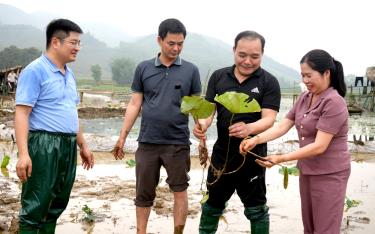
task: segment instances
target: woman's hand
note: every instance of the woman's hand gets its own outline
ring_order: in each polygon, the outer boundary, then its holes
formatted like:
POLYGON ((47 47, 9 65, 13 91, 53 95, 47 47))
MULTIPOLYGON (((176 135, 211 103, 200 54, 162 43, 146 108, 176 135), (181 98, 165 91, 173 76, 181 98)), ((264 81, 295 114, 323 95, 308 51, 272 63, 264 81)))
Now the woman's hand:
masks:
POLYGON ((252 149, 257 145, 257 141, 258 137, 253 137, 251 138, 246 138, 241 142, 240 147, 239 149, 241 154, 245 154, 252 149))
POLYGON ((265 159, 256 159, 255 162, 259 164, 261 166, 266 168, 270 168, 275 165, 279 163, 283 162, 283 155, 271 155, 269 156, 263 158, 265 159))

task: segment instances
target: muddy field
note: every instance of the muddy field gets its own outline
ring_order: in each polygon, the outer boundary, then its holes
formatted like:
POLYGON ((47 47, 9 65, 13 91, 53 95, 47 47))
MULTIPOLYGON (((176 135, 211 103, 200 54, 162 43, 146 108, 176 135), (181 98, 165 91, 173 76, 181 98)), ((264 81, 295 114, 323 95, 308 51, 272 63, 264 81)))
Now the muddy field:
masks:
MULTIPOLYGON (((76 180, 68 207, 59 220, 56 233, 135 233, 135 208, 133 202, 135 191, 135 183, 134 168, 126 165, 126 160, 133 159, 133 154, 128 154, 125 161, 117 161, 107 152, 95 152, 96 164, 93 170, 87 172, 78 166, 76 180), (92 209, 92 216, 88 216, 83 210, 84 206, 92 209)), ((355 233, 368 234, 373 233, 375 226, 375 206, 373 202, 375 198, 375 170, 374 155, 359 155, 360 163, 352 161, 352 173, 349 183, 347 195, 352 199, 360 201, 359 205, 350 209, 343 214, 345 218, 342 225, 342 233, 355 233)), ((288 189, 284 189, 282 183, 282 175, 278 173, 278 168, 275 167, 267 171, 268 204, 270 208, 271 226, 271 233, 286 233, 297 234, 303 232, 299 206, 298 177, 290 176, 288 189)), ((17 217, 19 206, 20 185, 15 174, 15 160, 12 160, 8 170, 0 175, 0 229, 4 233, 13 233, 17 228, 17 217)), ((171 233, 173 229, 173 196, 165 182, 167 174, 162 170, 160 183, 157 192, 157 196, 149 221, 149 233, 171 233)), ((189 213, 185 233, 198 233, 198 229, 200 210, 202 171, 196 157, 192 157, 192 165, 190 186, 188 190, 189 198, 189 213)), ((249 233, 249 224, 244 215, 242 205, 238 197, 234 195, 229 202, 225 213, 219 224, 218 233, 249 233)))
MULTIPOLYGON (((94 152, 96 165, 93 170, 87 171, 78 166, 76 179, 68 207, 58 221, 56 232, 61 234, 70 233, 80 234, 89 233, 136 233, 135 207, 133 201, 135 193, 135 169, 125 162, 134 158, 133 154, 126 154, 126 160, 116 161, 109 152, 94 152)), ((342 227, 342 234, 374 234, 375 226, 375 154, 353 153, 352 172, 349 182, 347 192, 348 198, 358 201, 358 205, 345 212, 342 227)), ((303 233, 300 211, 300 203, 298 185, 298 177, 290 175, 288 189, 283 188, 283 178, 276 166, 267 171, 267 194, 271 223, 270 232, 276 234, 298 234, 303 233)), ((16 157, 16 149, 11 141, 4 142, 0 142, 0 161, 6 153, 12 157, 7 169, 1 170, 0 179, 0 233, 16 233, 18 229, 18 213, 20 206, 19 200, 21 185, 15 173, 16 157)), ((162 169, 160 183, 157 189, 157 196, 150 217, 148 227, 148 233, 172 233, 173 227, 173 196, 166 183, 166 173, 162 169)), ((189 210, 185 233, 198 233, 201 199, 205 187, 203 181, 206 171, 202 170, 196 157, 192 157, 192 168, 189 174, 191 178, 188 190, 189 198, 189 210)), ((230 200, 223 216, 219 224, 218 233, 249 233, 249 223, 243 214, 242 203, 235 193, 230 200)), ((84 119, 118 117, 123 116, 125 107, 113 108, 99 108, 85 107, 79 109, 79 116, 84 119)), ((8 128, 12 128, 14 114, 12 104, 4 104, 0 110, 0 124, 4 123, 8 128)))
MULTIPOLYGON (((126 109, 124 108, 113 108, 109 107, 101 108, 87 107, 83 107, 78 109, 79 118, 89 119, 96 118, 104 118, 117 117, 123 117, 126 109)), ((14 113, 13 109, 2 108, 1 110, 0 108, 0 124, 1 122, 5 123, 4 122, 12 121, 14 117, 14 113)))

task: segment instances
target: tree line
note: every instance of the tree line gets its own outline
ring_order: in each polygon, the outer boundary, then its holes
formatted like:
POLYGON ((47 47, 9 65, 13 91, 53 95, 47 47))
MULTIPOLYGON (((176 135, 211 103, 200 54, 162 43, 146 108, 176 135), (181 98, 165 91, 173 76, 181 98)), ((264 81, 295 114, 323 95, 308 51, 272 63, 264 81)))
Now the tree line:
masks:
POLYGON ((22 49, 18 48, 15 46, 12 46, 5 48, 1 51, 0 52, 0 70, 13 67, 18 66, 18 65, 25 66, 35 59, 36 58, 40 56, 42 52, 36 48, 34 47, 22 49))
MULTIPOLYGON (((0 70, 13 67, 20 65, 25 66, 40 56, 42 52, 34 47, 22 49, 18 48, 15 46, 10 46, 0 51, 0 70)), ((112 80, 116 82, 119 85, 124 85, 131 84, 136 65, 134 61, 128 58, 115 58, 111 63, 112 80)), ((101 82, 102 71, 99 64, 95 64, 91 66, 91 75, 96 82, 101 82)))

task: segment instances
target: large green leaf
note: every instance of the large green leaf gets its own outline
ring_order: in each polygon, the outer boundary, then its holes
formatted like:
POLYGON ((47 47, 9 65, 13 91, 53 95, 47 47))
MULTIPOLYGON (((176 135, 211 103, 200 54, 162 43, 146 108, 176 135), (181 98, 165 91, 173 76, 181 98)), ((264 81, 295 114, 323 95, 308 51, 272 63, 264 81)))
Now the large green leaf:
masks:
POLYGON ((182 113, 187 114, 191 113, 190 114, 196 119, 204 119, 209 117, 215 110, 215 105, 212 103, 199 96, 184 96, 182 100, 180 109, 182 113))
POLYGON ((239 93, 231 91, 232 92, 225 92, 224 94, 220 95, 216 95, 215 99, 214 100, 221 104, 232 113, 234 114, 245 113, 260 112, 261 110, 259 103, 254 99, 251 101, 249 101, 249 95, 243 93, 239 93))

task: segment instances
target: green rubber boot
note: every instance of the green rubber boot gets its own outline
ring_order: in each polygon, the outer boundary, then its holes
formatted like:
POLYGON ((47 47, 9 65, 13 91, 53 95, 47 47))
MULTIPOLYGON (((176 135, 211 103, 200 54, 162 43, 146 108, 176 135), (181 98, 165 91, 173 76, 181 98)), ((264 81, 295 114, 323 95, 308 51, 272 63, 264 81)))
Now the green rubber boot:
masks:
POLYGON ((56 223, 45 223, 41 229, 40 228, 39 234, 53 234, 55 233, 56 223))
POLYGON ((205 202, 202 206, 202 213, 200 219, 199 230, 199 234, 212 234, 216 233, 218 226, 219 219, 223 213, 223 209, 215 208, 211 206, 206 203, 205 202))
POLYGON ((248 220, 250 220, 251 226, 251 234, 269 234, 269 216, 268 212, 269 208, 265 205, 260 205, 262 206, 250 207, 246 207, 244 213, 248 220))
POLYGON ((18 233, 21 234, 38 234, 39 232, 39 228, 34 227, 27 225, 19 223, 19 228, 18 233))

